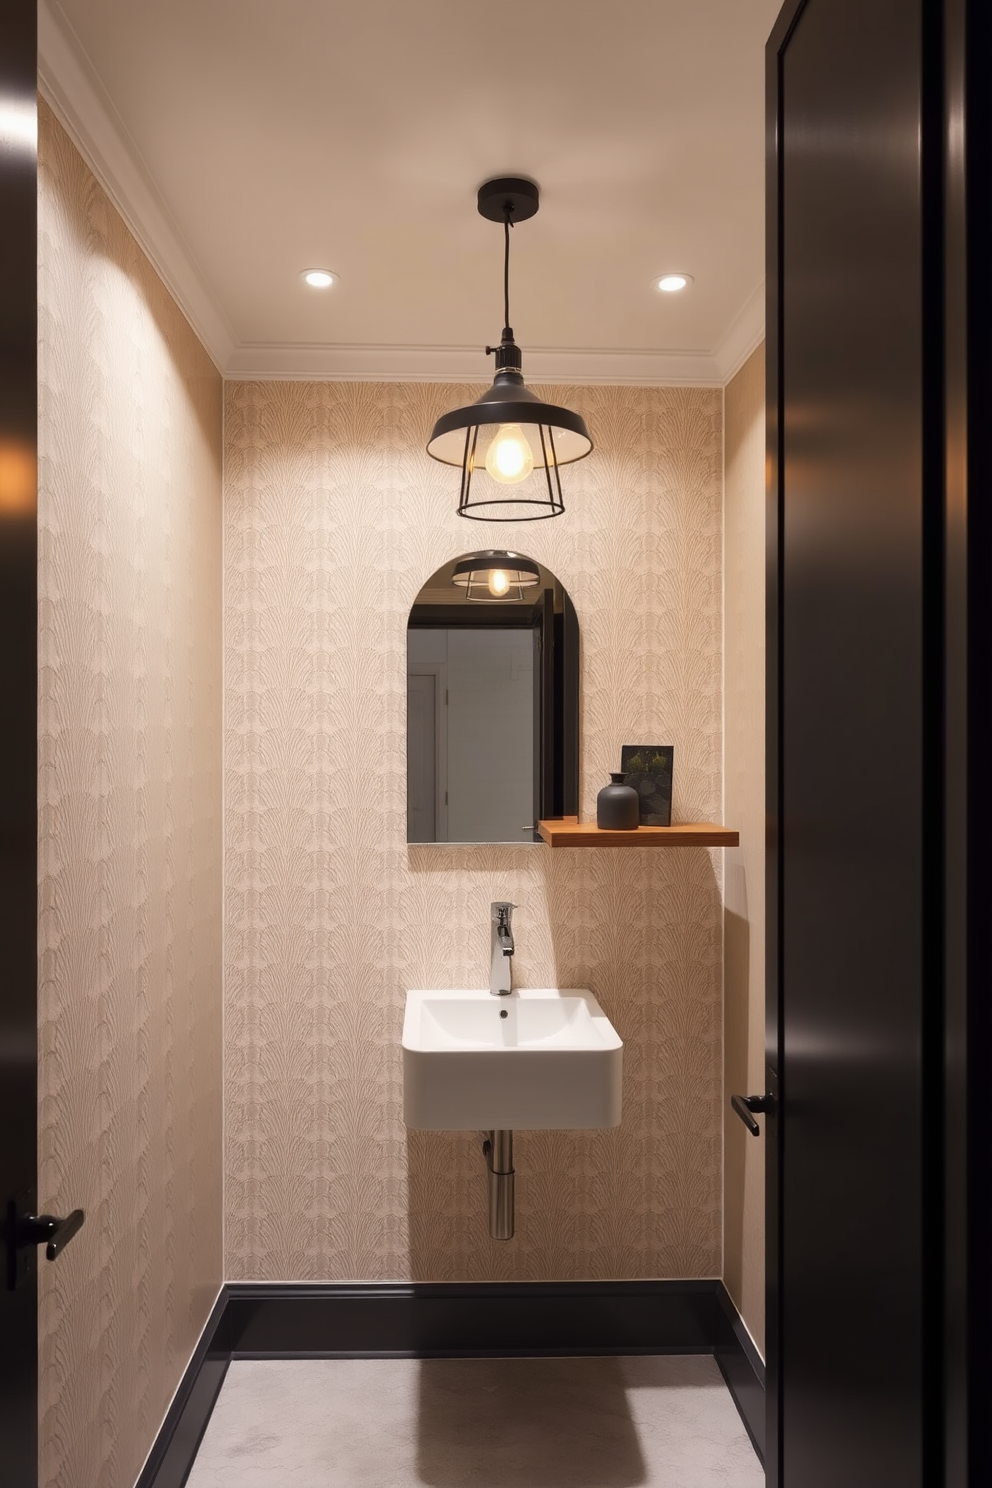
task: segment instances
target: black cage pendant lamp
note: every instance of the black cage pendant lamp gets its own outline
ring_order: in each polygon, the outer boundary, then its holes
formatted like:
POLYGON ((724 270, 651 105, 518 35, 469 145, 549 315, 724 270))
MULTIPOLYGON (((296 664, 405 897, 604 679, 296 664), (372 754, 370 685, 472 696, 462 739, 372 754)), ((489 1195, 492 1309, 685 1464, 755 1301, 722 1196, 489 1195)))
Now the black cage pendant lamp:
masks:
POLYGON ((540 584, 540 568, 534 561, 514 552, 495 550, 487 550, 466 556, 455 564, 452 575, 452 584, 464 588, 466 602, 493 603, 522 602, 529 597, 523 591, 540 584))
POLYGON ((502 178, 486 182, 478 191, 478 210, 486 219, 504 224, 504 326, 499 347, 486 347, 486 354, 496 354, 496 373, 493 386, 472 404, 444 414, 435 425, 426 450, 433 458, 462 469, 458 515, 490 522, 532 520, 563 514, 560 467, 585 457, 593 446, 584 418, 572 411, 546 402, 526 387, 521 371, 521 351, 515 343, 509 315, 509 247, 511 226, 534 216, 540 207, 538 186, 524 179, 502 178))

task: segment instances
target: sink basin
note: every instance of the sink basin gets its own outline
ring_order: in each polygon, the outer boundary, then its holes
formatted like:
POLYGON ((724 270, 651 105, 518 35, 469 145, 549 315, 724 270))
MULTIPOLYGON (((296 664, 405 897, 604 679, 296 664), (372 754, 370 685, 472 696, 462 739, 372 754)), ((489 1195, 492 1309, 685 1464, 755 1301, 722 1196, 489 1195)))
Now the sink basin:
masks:
POLYGON ((404 1077, 404 1121, 408 1127, 431 1130, 604 1128, 619 1125, 621 1114, 622 1041, 589 989, 522 989, 498 998, 484 990, 408 991, 402 1038, 404 1077))

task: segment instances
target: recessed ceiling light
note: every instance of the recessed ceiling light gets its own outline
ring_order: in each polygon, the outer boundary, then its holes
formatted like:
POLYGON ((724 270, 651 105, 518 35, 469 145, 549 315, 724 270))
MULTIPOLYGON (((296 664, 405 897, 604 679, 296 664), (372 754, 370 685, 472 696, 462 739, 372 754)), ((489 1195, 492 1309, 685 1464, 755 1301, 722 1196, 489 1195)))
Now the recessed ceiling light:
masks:
POLYGON ((338 276, 332 272, 324 269, 310 269, 302 272, 301 276, 310 287, 322 289, 330 287, 337 282, 338 276))
POLYGON ((692 282, 692 276, 681 273, 670 273, 657 278, 655 282, 658 290, 668 293, 674 293, 686 289, 692 282))

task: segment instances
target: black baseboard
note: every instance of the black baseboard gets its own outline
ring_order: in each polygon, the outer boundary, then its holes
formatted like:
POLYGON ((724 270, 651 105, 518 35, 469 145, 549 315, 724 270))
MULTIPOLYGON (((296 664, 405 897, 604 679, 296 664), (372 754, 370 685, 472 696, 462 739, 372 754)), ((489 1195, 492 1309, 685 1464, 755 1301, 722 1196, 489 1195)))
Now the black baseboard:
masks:
POLYGON ((715 1356, 760 1459, 764 1460, 764 1368, 721 1281, 690 1281, 375 1285, 233 1284, 224 1287, 136 1488, 183 1488, 230 1359, 286 1357, 484 1357, 695 1353, 715 1356))
POLYGON ((765 1365, 722 1281, 718 1286, 718 1302, 733 1336, 715 1343, 713 1352, 759 1459, 764 1466, 766 1435, 765 1397, 765 1365))
POLYGON ((531 1283, 284 1286, 233 1285, 228 1288, 231 1348, 233 1357, 321 1356, 488 1356, 639 1353, 710 1352, 722 1316, 713 1281, 641 1283, 531 1283))
POLYGON ((211 1414, 231 1358, 227 1314, 228 1304, 227 1287, 222 1287, 220 1292, 137 1482, 136 1488, 183 1488, 211 1414))

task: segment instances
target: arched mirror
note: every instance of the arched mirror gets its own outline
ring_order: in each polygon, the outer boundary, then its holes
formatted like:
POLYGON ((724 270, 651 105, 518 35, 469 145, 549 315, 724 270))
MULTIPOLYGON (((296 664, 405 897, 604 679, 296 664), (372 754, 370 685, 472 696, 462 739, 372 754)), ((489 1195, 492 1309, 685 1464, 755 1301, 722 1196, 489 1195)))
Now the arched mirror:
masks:
POLYGON ((550 570, 526 556, 502 550, 486 550, 449 561, 428 578, 413 605, 408 622, 407 839, 409 843, 534 843, 538 819, 578 814, 579 635, 577 617, 566 590, 550 570))

